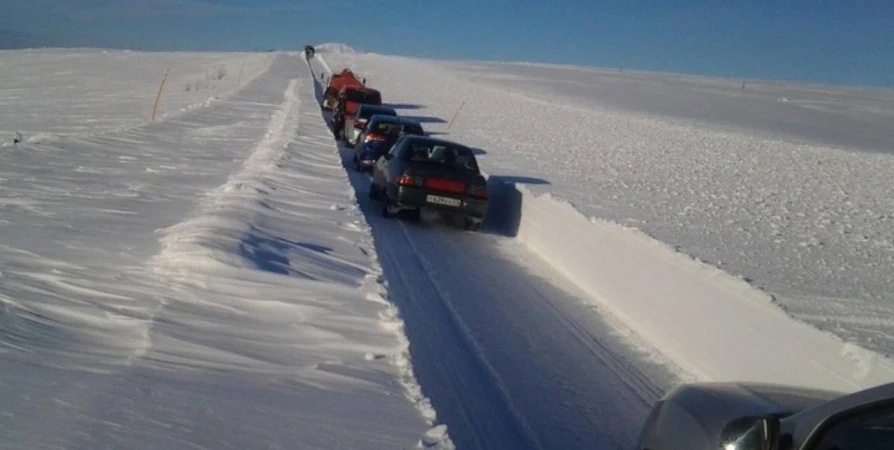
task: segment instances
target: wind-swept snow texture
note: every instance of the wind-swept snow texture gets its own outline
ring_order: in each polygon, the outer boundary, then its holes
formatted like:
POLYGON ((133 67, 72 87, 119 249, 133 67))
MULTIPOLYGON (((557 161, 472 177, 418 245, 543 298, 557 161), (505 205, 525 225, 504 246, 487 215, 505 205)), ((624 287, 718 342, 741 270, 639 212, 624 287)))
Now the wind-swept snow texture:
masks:
POLYGON ((679 79, 674 76, 609 74, 600 71, 542 66, 456 63, 356 53, 324 55, 333 70, 348 66, 363 74, 401 113, 421 120, 429 131, 482 149, 482 166, 495 178, 515 187, 511 198, 522 205, 513 234, 585 291, 593 303, 602 306, 698 379, 770 381, 849 391, 894 380, 894 365, 884 356, 894 354, 894 299, 890 285, 894 266, 894 195, 894 159, 886 153, 853 151, 892 142, 889 130, 878 125, 891 115, 888 91, 840 90, 759 84, 759 93, 723 86, 720 80, 679 79), (838 133, 839 141, 811 131, 826 127, 821 121, 856 124, 838 133), (761 118, 764 114, 806 126, 790 129, 761 118), (654 105, 638 89, 657 92, 654 105), (447 123, 462 105, 457 121, 448 132, 447 123), (845 141, 854 148, 832 148, 845 141), (776 95, 789 101, 766 101, 776 95), (868 131, 863 141, 858 126, 868 131))
POLYGON ((268 67, 274 55, 266 53, 154 53, 108 50, 42 49, 0 51, 0 145, 10 143, 14 132, 21 132, 26 140, 46 140, 56 134, 95 133, 143 124, 149 121, 157 92, 165 71, 169 71, 158 107, 157 118, 177 114, 190 109, 207 105, 250 81, 268 67))
MULTIPOLYGON (((150 124, 3 148, 0 163, 0 448, 132 449, 408 448, 423 442, 449 449, 451 442, 413 381, 400 319, 385 298, 372 239, 314 99, 314 86, 306 65, 296 56, 278 55, 268 69, 239 90, 207 106, 150 124)), ((71 130, 81 125, 71 117, 50 116, 37 101, 34 115, 58 119, 60 128, 71 130)), ((115 79, 139 78, 142 65, 133 74, 119 66, 115 79)), ((90 114, 110 119, 116 115, 96 105, 90 114)), ((155 65, 144 60, 145 67, 162 68, 169 60, 163 54, 155 65)), ((14 51, 0 58, 20 58, 14 51)), ((66 62, 50 68, 64 71, 66 62)))

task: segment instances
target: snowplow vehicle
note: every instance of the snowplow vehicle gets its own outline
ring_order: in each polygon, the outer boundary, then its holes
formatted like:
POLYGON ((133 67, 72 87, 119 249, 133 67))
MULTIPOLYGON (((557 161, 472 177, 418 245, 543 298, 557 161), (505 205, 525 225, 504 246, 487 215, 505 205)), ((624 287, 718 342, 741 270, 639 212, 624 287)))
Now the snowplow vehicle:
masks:
POLYGON ((363 87, 361 80, 349 69, 345 69, 341 72, 330 76, 327 86, 323 94, 323 100, 322 109, 331 111, 335 106, 339 93, 346 87, 350 86, 363 87))

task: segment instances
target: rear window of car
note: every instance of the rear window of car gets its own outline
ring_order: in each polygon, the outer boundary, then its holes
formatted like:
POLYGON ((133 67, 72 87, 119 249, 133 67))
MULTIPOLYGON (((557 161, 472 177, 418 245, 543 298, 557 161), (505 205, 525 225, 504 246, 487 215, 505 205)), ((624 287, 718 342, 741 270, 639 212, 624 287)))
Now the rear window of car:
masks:
POLYGON ((372 129, 378 133, 388 135, 394 133, 412 134, 417 135, 423 135, 424 133, 420 125, 413 124, 405 124, 381 121, 374 124, 372 129))
POLYGON ((379 122, 375 124, 374 129, 377 132, 383 134, 388 134, 392 132, 399 132, 400 125, 396 123, 390 122, 379 122))
POLYGON ((407 161, 417 163, 433 164, 454 169, 478 173, 479 171, 476 160, 473 153, 468 148, 457 146, 452 146, 440 144, 424 143, 410 143, 407 153, 407 161))
POLYGON ((356 90, 352 90, 347 92, 347 100, 359 103, 368 104, 381 104, 381 97, 379 93, 375 92, 356 90))
POLYGON ((402 124, 402 131, 406 134, 423 135, 424 132, 421 126, 416 124, 402 124))

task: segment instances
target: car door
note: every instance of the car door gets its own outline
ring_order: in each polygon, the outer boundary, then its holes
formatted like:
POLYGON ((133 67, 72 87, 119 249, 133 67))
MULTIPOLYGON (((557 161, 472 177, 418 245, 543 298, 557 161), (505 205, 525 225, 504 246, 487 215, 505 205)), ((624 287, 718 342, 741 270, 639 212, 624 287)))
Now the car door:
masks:
POLYGON ((386 187, 390 179, 389 174, 393 162, 398 161, 403 147, 403 140, 399 139, 392 147, 392 148, 376 161, 373 178, 373 183, 381 187, 386 187))
POLYGON ((349 143, 353 143, 353 139, 355 132, 354 123, 357 118, 361 112, 362 108, 357 108, 351 116, 347 122, 345 128, 346 132, 345 133, 345 140, 349 143))
POLYGON ((354 152, 359 155, 361 153, 364 146, 363 143, 366 133, 367 135, 368 126, 367 128, 360 132, 354 144, 354 152))

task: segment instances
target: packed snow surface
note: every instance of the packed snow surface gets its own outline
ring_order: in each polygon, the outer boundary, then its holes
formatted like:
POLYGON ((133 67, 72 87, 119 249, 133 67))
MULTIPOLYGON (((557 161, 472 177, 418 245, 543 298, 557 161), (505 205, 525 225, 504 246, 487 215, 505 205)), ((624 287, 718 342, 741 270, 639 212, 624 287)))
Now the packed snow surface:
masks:
MULTIPOLYGON (((451 448, 449 437, 415 383, 399 316, 385 299, 372 239, 315 102, 313 82, 305 64, 297 56, 279 55, 266 70, 241 88, 203 108, 122 130, 60 136, 56 139, 4 147, 0 164, 0 428, 3 448, 407 448, 424 441, 451 448)), ((81 130, 94 114, 98 122, 117 127, 116 117, 137 119, 128 101, 111 100, 84 106, 77 101, 94 102, 89 96, 58 98, 56 91, 27 88, 16 107, 33 129, 42 129, 40 117, 59 130, 81 130), (78 118, 43 108, 54 102, 67 102, 82 108, 78 118)), ((226 60, 241 61, 241 54, 194 61, 159 54, 154 62, 118 66, 108 79, 136 79, 176 62, 195 69, 226 60)), ((26 77, 34 85, 71 65, 115 57, 98 53, 61 55, 50 53, 34 58, 64 58, 26 77)), ((33 58, 27 51, 0 54, 2 71, 11 70, 6 61, 33 58)), ((72 78, 89 86, 93 68, 72 78)))
POLYGON ((894 380, 894 366, 886 357, 894 353, 894 296, 890 287, 894 266, 894 158, 882 152, 894 142, 889 130, 880 126, 891 114, 891 92, 759 84, 756 93, 728 81, 639 74, 628 75, 564 67, 459 63, 365 54, 325 55, 332 70, 350 66, 364 74, 389 102, 423 123, 427 130, 481 149, 485 171, 518 187, 522 205, 518 237, 651 343, 698 379, 738 379, 782 382, 849 391, 894 380), (826 128, 824 121, 854 124, 838 131, 838 140, 810 131, 826 128), (792 131, 762 116, 775 117, 810 125, 792 131), (825 97, 819 106, 790 99, 825 97), (657 93, 653 104, 638 89, 657 93))

